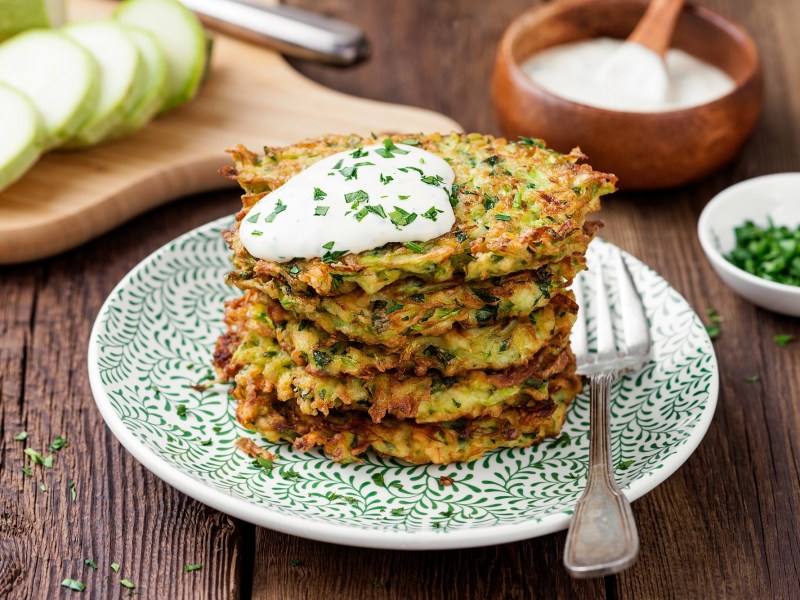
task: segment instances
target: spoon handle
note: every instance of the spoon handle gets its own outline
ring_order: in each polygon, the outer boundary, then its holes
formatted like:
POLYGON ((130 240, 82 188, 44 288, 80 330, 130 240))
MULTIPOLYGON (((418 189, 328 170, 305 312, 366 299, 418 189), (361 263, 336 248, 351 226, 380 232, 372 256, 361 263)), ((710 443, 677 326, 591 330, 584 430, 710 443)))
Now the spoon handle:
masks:
POLYGON ((639 44, 659 54, 662 58, 669 48, 678 17, 684 5, 684 0, 652 0, 646 10, 644 15, 626 41, 639 44))
POLYGON ((582 578, 596 577, 621 571, 630 566, 636 560, 639 549, 639 538, 634 518, 628 501, 616 484, 611 463, 609 416, 609 390, 616 373, 607 372, 590 378, 590 461, 586 489, 577 503, 565 545, 564 564, 567 570, 573 577, 582 578))

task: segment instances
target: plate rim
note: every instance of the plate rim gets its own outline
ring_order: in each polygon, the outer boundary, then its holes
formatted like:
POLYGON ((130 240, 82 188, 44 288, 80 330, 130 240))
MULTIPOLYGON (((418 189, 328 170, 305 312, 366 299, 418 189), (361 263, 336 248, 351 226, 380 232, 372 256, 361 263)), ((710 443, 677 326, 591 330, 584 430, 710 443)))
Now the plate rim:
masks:
MULTIPOLYGON (((545 535, 565 529, 572 518, 562 510, 529 522, 445 531, 380 531, 358 528, 340 523, 328 523, 270 510, 268 506, 258 505, 230 495, 190 476, 168 462, 135 437, 114 410, 102 383, 98 366, 98 334, 113 299, 147 264, 159 258, 177 243, 202 231, 225 225, 232 217, 225 216, 199 226, 167 242, 136 264, 114 287, 101 306, 90 332, 87 356, 87 366, 91 391, 96 405, 111 433, 140 464, 164 482, 201 503, 241 520, 287 534, 324 542, 357 547, 393 550, 439 550, 480 547, 513 542, 545 535)), ((705 437, 714 415, 718 401, 720 377, 715 349, 709 340, 712 376, 709 382, 708 398, 703 412, 684 443, 669 457, 673 461, 631 483, 621 491, 633 502, 658 487, 678 470, 694 452, 705 437)), ((639 262, 661 277, 658 273, 642 261, 602 238, 597 238, 621 251, 623 255, 639 262)), ((672 291, 691 308, 690 304, 667 280, 662 277, 672 291)))

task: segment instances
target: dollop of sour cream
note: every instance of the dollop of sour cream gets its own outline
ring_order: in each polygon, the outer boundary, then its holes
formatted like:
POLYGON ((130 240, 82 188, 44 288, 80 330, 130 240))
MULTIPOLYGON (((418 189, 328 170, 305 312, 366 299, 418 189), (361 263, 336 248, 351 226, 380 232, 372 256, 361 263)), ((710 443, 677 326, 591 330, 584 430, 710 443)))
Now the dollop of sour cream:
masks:
POLYGON ((284 262, 297 258, 321 257, 325 262, 335 262, 346 254, 370 250, 391 242, 398 242, 417 252, 424 250, 420 244, 447 233, 456 221, 449 198, 455 174, 446 160, 419 148, 387 139, 383 143, 338 153, 318 161, 257 202, 240 224, 240 239, 251 256, 271 261, 284 262))
MULTIPOLYGON (((732 78, 720 69, 678 49, 669 49, 665 56, 666 69, 668 78, 668 90, 665 96, 636 92, 636 86, 619 86, 613 78, 603 77, 604 68, 624 44, 623 40, 607 38, 597 38, 556 46, 536 54, 522 64, 523 71, 538 84, 560 97, 594 107, 620 111, 643 112, 659 112, 682 109, 707 103, 722 97, 734 89, 735 83, 732 78)), ((645 70, 649 65, 628 65, 632 72, 645 70)))

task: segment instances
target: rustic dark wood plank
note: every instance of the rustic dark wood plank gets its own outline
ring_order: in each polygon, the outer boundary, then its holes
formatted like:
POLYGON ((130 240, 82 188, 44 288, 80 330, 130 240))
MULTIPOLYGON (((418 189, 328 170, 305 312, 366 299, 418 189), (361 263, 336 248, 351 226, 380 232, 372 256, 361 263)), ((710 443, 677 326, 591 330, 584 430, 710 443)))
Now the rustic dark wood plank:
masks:
POLYGON ((86 368, 86 350, 90 328, 102 302, 119 279, 142 258, 183 231, 234 210, 236 199, 227 193, 186 200, 142 217, 123 229, 48 262, 2 269, 0 293, 0 404, 2 459, 0 474, 0 598, 57 598, 70 593, 59 585, 66 576, 77 579, 88 585, 81 598, 115 598, 127 591, 118 583, 123 576, 134 582, 144 598, 238 598, 243 530, 250 528, 183 495, 151 475, 128 454, 105 427, 91 397, 86 368), (59 434, 67 438, 69 445, 56 454, 54 468, 32 467, 33 477, 22 474, 24 446, 41 451, 59 434), (184 564, 203 563, 203 570, 184 574, 184 564), (25 442, 11 440, 22 429, 30 434, 25 442), (88 557, 98 564, 97 572, 83 564, 88 557), (122 565, 118 575, 110 570, 111 562, 122 565), (69 482, 75 482, 76 499, 72 501, 69 482))
POLYGON ((330 599, 435 600, 474 598, 493 600, 515 600, 533 597, 547 598, 566 597, 577 600, 604 598, 603 580, 575 581, 567 576, 560 563, 565 534, 559 534, 536 540, 467 550, 407 552, 353 548, 304 540, 263 529, 258 529, 253 597, 262 600, 319 598, 321 594, 330 599))

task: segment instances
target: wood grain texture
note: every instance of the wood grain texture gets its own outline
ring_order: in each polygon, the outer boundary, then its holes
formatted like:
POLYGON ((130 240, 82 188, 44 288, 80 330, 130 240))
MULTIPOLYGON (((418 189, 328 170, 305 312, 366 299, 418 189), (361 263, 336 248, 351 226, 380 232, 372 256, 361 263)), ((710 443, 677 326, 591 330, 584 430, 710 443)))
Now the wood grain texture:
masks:
MULTIPOLYGON (((216 172, 227 160, 223 150, 239 143, 255 149, 268 145, 281 145, 333 131, 367 134, 372 131, 433 131, 458 129, 458 124, 446 117, 429 111, 350 97, 326 88, 299 75, 276 53, 221 35, 215 35, 211 74, 195 100, 159 118, 132 137, 79 152, 56 152, 48 154, 18 182, 0 194, 0 264, 18 263, 46 257, 86 241, 144 211, 180 196, 228 186, 232 184, 216 172)), ((75 18, 105 17, 112 12, 113 4, 104 0, 71 0, 70 9, 75 18)))
MULTIPOLYGON (((142 469, 109 434, 93 404, 86 376, 85 351, 89 330, 105 295, 132 266, 162 244, 197 225, 237 209, 235 191, 191 197, 157 209, 87 245, 46 262, 0 269, 0 598, 115 598, 125 593, 107 564, 117 560, 145 598, 389 598, 565 598, 570 599, 799 598, 800 586, 800 341, 781 349, 771 340, 775 333, 790 333, 800 340, 800 321, 768 313, 739 299, 717 279, 703 257, 694 230, 704 202, 733 181, 772 172, 800 169, 800 59, 793 48, 800 7, 795 0, 755 3, 738 0, 707 0, 703 3, 744 23, 756 37, 764 62, 767 91, 764 117, 754 138, 729 168, 696 185, 662 193, 616 195, 605 203, 603 236, 641 258, 664 275, 701 315, 712 306, 724 317, 723 333, 715 342, 723 383, 717 413, 706 438, 685 465, 663 485, 633 504, 643 545, 639 563, 624 574, 601 581, 577 582, 567 579, 560 566, 564 533, 507 545, 460 551, 407 553, 346 548, 294 538, 235 521, 183 496, 142 469), (40 449, 59 433, 71 440, 50 471, 37 468, 33 479, 21 475, 22 444, 11 439, 20 428, 29 430, 31 445, 40 449), (72 575, 90 586, 81 594, 58 589, 60 580, 72 575), (81 566, 83 558, 93 558, 101 568, 95 573, 81 566), (184 563, 203 563, 201 572, 182 573, 184 563), (72 504, 66 484, 77 481, 78 500, 72 504), (752 373, 762 376, 757 384, 744 381, 752 373), (49 486, 44 494, 37 485, 43 479, 49 486)), ((487 88, 495 44, 507 22, 532 3, 528 0, 483 1, 291 0, 359 23, 370 32, 376 51, 368 63, 348 70, 296 63, 306 75, 345 92, 426 107, 449 114, 469 130, 496 132, 487 88)))

